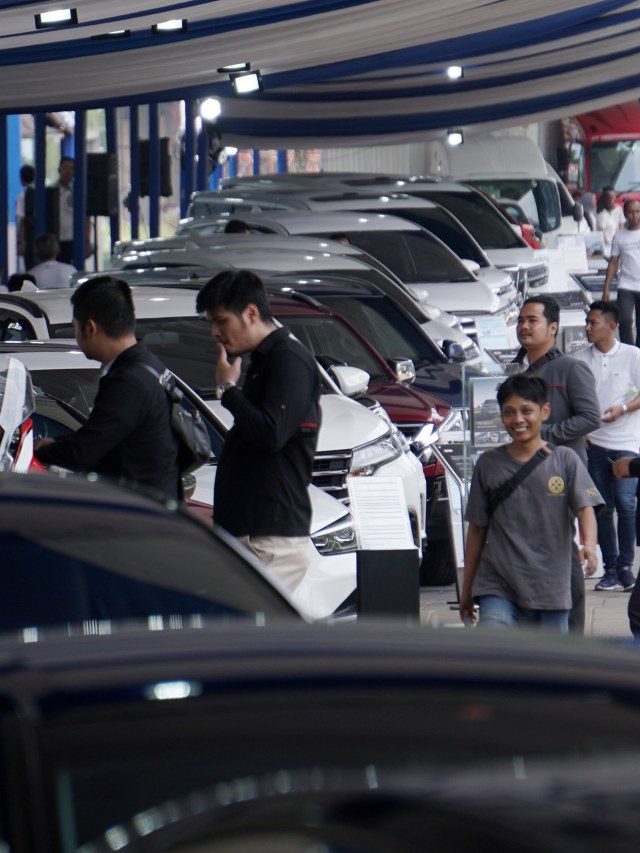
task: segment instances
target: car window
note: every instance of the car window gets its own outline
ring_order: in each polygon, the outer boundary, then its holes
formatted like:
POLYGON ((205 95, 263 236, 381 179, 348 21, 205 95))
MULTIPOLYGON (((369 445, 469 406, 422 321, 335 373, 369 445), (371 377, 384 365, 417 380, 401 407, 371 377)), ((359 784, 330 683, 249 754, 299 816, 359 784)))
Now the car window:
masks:
POLYGON ((379 362, 356 335, 343 323, 334 317, 306 316, 283 316, 278 318, 316 357, 327 356, 332 359, 366 371, 374 382, 389 379, 379 362))
POLYGON ((38 337, 33 326, 24 316, 17 312, 6 309, 0 309, 0 341, 19 341, 34 340, 38 337))
POLYGON ((500 198, 512 199, 520 204, 528 220, 545 232, 556 229, 560 226, 560 218, 559 195, 554 181, 546 180, 524 179, 520 180, 510 179, 486 179, 470 181, 473 185, 489 195, 500 198))
POLYGON ((87 417, 92 409, 97 391, 100 374, 99 368, 80 368, 76 369, 43 370, 35 369, 30 370, 34 389, 64 402, 71 406, 81 414, 87 417))
POLYGON ((436 202, 446 208, 458 219, 477 241, 483 249, 496 249, 517 248, 523 246, 507 222, 488 200, 479 193, 471 192, 455 192, 441 191, 437 192, 420 189, 411 194, 436 202))
POLYGON ((441 208, 433 208, 428 210, 412 208, 394 209, 393 213, 417 224, 429 231, 445 243, 458 257, 474 261, 483 267, 487 265, 487 260, 479 246, 448 211, 441 208))
POLYGON ((366 297, 356 298, 331 294, 322 295, 322 301, 344 316, 372 346, 380 354, 386 359, 397 358, 411 358, 417 367, 442 361, 442 357, 422 333, 391 300, 384 297, 366 297))

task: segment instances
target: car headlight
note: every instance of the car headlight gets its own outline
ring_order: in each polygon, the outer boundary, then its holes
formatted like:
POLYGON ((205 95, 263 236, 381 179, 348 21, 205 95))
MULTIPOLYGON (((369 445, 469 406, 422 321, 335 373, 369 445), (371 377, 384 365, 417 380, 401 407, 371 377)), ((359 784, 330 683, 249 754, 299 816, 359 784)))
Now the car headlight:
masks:
POLYGON ((352 456, 350 476, 371 476, 382 466, 400 457, 407 448, 407 442, 401 434, 396 431, 388 433, 384 438, 355 449, 352 456))
POLYGON ((506 308, 504 313, 506 325, 509 326, 516 324, 518 319, 519 313, 519 308, 515 299, 510 302, 506 308))
POLYGON ((315 547, 322 556, 329 556, 357 551, 357 535, 351 515, 347 515, 346 517, 311 536, 311 538, 315 547))

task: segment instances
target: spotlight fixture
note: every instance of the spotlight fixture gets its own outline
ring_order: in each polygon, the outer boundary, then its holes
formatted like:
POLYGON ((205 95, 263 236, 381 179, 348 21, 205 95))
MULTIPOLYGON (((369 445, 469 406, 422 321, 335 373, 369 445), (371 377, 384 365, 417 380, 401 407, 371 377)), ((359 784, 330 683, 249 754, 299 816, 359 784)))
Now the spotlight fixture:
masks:
POLYGON ((242 95, 249 94, 263 90, 263 83, 261 75, 259 71, 247 71, 238 73, 231 73, 230 78, 235 94, 242 95))
POLYGON ((129 37, 131 34, 131 30, 125 29, 127 30, 118 30, 91 36, 91 40, 107 40, 123 38, 129 37))
POLYGON ((78 17, 76 8, 68 8, 49 11, 34 15, 36 29, 57 28, 78 25, 78 17))
POLYGON ((218 68, 217 71, 220 74, 230 74, 240 72, 249 71, 251 67, 250 62, 244 62, 225 66, 218 68))
POLYGON ((183 32, 181 33, 187 32, 188 24, 186 19, 172 19, 156 24, 154 24, 151 29, 154 34, 178 33, 183 32))
POLYGON ((215 122, 220 115, 222 110, 221 102, 216 98, 207 98, 200 102, 199 110, 201 118, 205 121, 210 122, 215 122))
POLYGON ((464 75, 464 71, 462 66, 456 65, 451 65, 446 70, 447 77, 451 80, 456 80, 461 79, 464 75))
POLYGON ((464 140, 463 131, 460 129, 447 129, 447 142, 450 146, 454 147, 463 144, 464 140))

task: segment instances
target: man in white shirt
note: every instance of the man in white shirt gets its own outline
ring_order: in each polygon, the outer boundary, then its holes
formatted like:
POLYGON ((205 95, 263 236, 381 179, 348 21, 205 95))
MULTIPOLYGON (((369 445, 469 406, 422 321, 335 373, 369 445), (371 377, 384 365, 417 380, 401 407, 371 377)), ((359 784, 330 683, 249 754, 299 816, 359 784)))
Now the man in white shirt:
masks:
POLYGON ((48 289, 65 288, 70 286, 70 276, 77 271, 72 265, 58 261, 59 245, 55 234, 45 233, 38 236, 35 241, 35 251, 40 263, 30 269, 29 273, 35 277, 37 289, 48 289))
POLYGON ((586 335, 590 345, 575 352, 574 356, 588 365, 594 375, 597 396, 601 412, 601 426, 588 435, 588 470, 606 504, 597 509, 598 539, 603 555, 605 575, 595 586, 595 590, 608 592, 631 591, 636 583, 632 569, 636 536, 636 493, 638 480, 634 478, 616 479, 611 463, 621 458, 638 455, 640 444, 640 349, 621 343, 616 338, 619 315, 616 303, 600 300, 591 304, 586 323, 586 335), (613 519, 617 512, 617 529, 613 519))
POLYGON ((611 255, 607 269, 602 298, 605 302, 609 300, 611 282, 617 273, 618 277, 617 300, 620 314, 619 335, 622 343, 640 345, 640 202, 628 199, 624 203, 624 213, 627 224, 627 228, 614 234, 611 249, 611 255), (634 336, 633 329, 634 312, 636 331, 634 336))
POLYGON ((622 208, 616 204, 616 191, 610 186, 604 188, 597 206, 597 217, 596 215, 598 229, 604 234, 605 250, 608 255, 613 238, 618 231, 625 227, 625 217, 622 208))

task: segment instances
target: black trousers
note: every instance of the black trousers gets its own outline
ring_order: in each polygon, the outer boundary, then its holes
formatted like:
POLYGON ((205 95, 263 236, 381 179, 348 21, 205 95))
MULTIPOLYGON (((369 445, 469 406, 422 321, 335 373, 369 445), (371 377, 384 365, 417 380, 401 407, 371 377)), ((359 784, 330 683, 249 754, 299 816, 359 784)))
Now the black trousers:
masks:
POLYGON ((574 540, 572 547, 571 586, 572 606, 569 618, 569 629, 572 634, 584 635, 585 621, 585 586, 584 573, 579 558, 579 550, 577 545, 574 540))
POLYGON ((630 597, 628 607, 628 613, 630 628, 635 640, 640 641, 640 585, 637 581, 636 583, 630 597))

